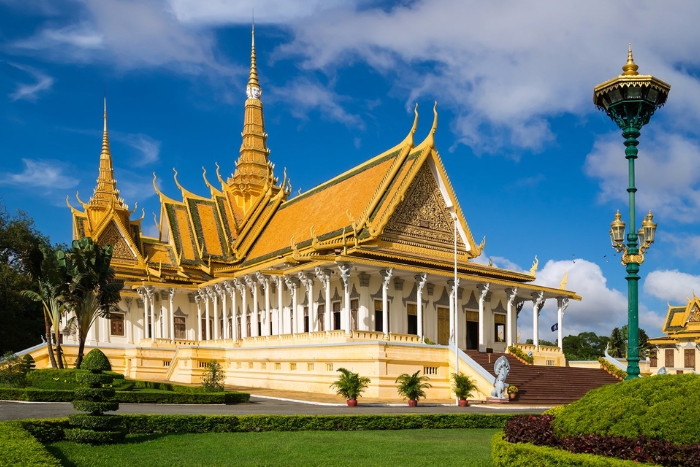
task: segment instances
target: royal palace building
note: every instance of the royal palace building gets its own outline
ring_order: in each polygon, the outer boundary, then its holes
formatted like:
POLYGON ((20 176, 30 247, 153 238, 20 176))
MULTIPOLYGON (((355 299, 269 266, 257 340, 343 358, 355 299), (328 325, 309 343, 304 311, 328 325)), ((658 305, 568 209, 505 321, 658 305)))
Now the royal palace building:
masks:
MULTIPOLYGON (((534 284, 537 264, 526 274, 475 262, 485 243, 476 244, 434 143, 439 117, 434 108, 432 129, 422 141, 416 139, 418 112, 406 137, 390 149, 304 193, 293 196, 286 172, 279 178, 269 157, 253 40, 240 155, 229 178, 222 177, 219 169, 203 174, 206 188, 196 195, 175 181, 181 193, 164 193, 153 183, 160 200, 157 238, 144 235, 141 221, 121 198, 113 172, 105 106, 104 130, 97 185, 90 200, 71 207, 73 238, 92 237, 99 245, 114 245, 112 265, 125 284, 118 312, 97 320, 88 334, 87 347, 99 347, 108 355, 115 370, 132 377, 198 383, 203 367, 213 358, 223 364, 228 384, 326 392, 339 367, 351 368, 372 379, 367 395, 394 395, 393 382, 398 374, 420 370, 430 375, 434 394, 449 397, 449 375, 456 365, 479 380, 479 397, 486 397, 488 377, 459 349, 502 352, 517 340, 518 322, 533 326, 535 345, 527 347, 544 364, 564 365, 560 348, 538 346, 538 315, 547 299, 558 303, 560 343, 563 313, 570 299, 581 299, 573 292, 534 284)), ((70 357, 74 337, 65 336, 64 347, 70 357)))

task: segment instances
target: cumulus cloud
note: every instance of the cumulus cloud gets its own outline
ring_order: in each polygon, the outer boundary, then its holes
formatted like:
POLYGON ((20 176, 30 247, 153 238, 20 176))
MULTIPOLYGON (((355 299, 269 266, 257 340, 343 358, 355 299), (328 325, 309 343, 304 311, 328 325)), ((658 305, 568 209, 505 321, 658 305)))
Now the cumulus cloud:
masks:
POLYGON ((35 82, 27 84, 23 83, 18 84, 14 92, 10 93, 9 96, 12 101, 23 100, 36 101, 40 94, 51 89, 54 82, 53 78, 31 67, 13 63, 10 63, 10 65, 31 75, 35 82))
POLYGON ((674 255, 680 258, 692 258, 697 260, 700 259, 700 235, 680 234, 673 234, 665 232, 657 233, 657 236, 660 242, 669 242, 674 245, 674 255))
POLYGON ((655 270, 647 275, 643 285, 644 292, 665 301, 678 305, 685 304, 686 298, 696 291, 700 294, 700 276, 681 272, 677 270, 655 270))
POLYGON ((28 187, 35 187, 48 190, 74 188, 78 183, 77 179, 66 174, 69 168, 66 164, 60 161, 50 160, 36 160, 23 158, 22 161, 24 168, 20 173, 8 173, 0 174, 0 185, 16 186, 25 188, 28 187))
MULTIPOLYGON (((657 216, 665 221, 696 222, 700 215, 700 180, 697 176, 700 171, 700 142, 695 138, 658 129, 652 127, 643 134, 644 144, 639 146, 639 158, 635 164, 637 192, 637 205, 643 210, 652 209, 657 216)), ((585 171, 587 175, 599 179, 600 188, 599 201, 607 203, 618 200, 618 206, 625 207, 628 200, 626 189, 628 182, 628 165, 624 157, 624 147, 619 132, 598 137, 591 152, 586 156, 585 171)))

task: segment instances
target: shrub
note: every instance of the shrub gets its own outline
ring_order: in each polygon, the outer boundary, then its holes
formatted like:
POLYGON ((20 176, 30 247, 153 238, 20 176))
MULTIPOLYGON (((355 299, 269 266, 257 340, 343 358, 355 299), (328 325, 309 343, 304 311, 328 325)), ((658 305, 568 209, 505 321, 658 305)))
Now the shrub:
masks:
POLYGON ((111 371, 111 365, 108 359, 104 353, 100 349, 94 348, 86 355, 81 364, 80 369, 84 370, 97 371, 111 371))
POLYGON ((335 387, 337 394, 349 400, 356 400, 367 387, 370 382, 370 379, 366 377, 360 377, 358 373, 352 372, 344 368, 339 368, 337 371, 342 373, 338 380, 330 385, 331 388, 335 387))
POLYGON ((50 454, 31 433, 22 427, 21 423, 13 421, 0 423, 0 454, 0 465, 6 466, 27 467, 60 467, 61 463, 50 454))
POLYGON ((225 376, 221 365, 216 360, 212 360, 207 363, 206 369, 202 377, 202 386, 205 392, 220 392, 224 390, 224 382, 225 376))
POLYGON ((518 387, 514 385, 509 385, 507 389, 507 393, 510 394, 517 394, 519 391, 518 387))
POLYGON ((599 357, 598 360, 602 367, 609 372, 623 381, 629 375, 625 372, 602 357, 599 357))
POLYGON ((10 351, 5 353, 0 361, 0 383, 9 387, 19 388, 27 386, 28 382, 26 376, 27 371, 23 363, 22 359, 10 351))
POLYGON ((124 403, 152 403, 175 404, 228 404, 245 403, 249 401, 250 394, 246 393, 232 392, 204 393, 176 393, 178 392, 166 393, 130 392, 125 392, 117 391, 114 398, 116 401, 124 403))
POLYGON ((74 398, 74 390, 47 390, 29 387, 26 388, 0 388, 0 400, 12 400, 38 402, 71 402, 74 398))
POLYGON ((650 465, 627 460, 623 460, 589 454, 575 454, 552 447, 538 446, 526 443, 510 443, 505 440, 502 433, 496 433, 492 439, 492 444, 491 448, 493 464, 496 467, 559 467, 563 466, 572 467, 628 467, 650 465))
POLYGON ((513 355, 517 358, 525 363, 529 364, 533 364, 534 362, 534 358, 524 353, 520 348, 513 346, 509 346, 507 350, 508 350, 509 353, 513 355))
POLYGON ((636 438, 640 435, 653 439, 661 439, 680 444, 700 443, 700 375, 692 374, 660 375, 652 377, 640 378, 602 387, 588 392, 582 399, 562 407, 552 424, 555 433, 560 436, 572 436, 586 434, 605 434, 636 438))

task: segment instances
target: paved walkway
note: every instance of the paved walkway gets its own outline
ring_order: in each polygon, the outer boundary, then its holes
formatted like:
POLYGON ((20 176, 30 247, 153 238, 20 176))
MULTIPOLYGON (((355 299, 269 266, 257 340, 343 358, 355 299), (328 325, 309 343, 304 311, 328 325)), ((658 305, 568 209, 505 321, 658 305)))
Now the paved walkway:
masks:
MULTIPOLYGON (((408 407, 405 402, 372 398, 360 398, 358 406, 351 409, 340 396, 268 389, 227 386, 226 390, 234 390, 251 393, 250 403, 230 405, 170 404, 141 404, 121 403, 119 413, 125 414, 233 414, 238 415, 257 414, 304 415, 335 414, 415 414, 438 413, 539 413, 548 408, 514 404, 473 404, 466 408, 456 407, 453 400, 424 400, 415 408, 408 407)), ((45 403, 37 403, 6 401, 0 401, 0 421, 27 418, 47 418, 62 417, 76 413, 69 402, 45 403)))

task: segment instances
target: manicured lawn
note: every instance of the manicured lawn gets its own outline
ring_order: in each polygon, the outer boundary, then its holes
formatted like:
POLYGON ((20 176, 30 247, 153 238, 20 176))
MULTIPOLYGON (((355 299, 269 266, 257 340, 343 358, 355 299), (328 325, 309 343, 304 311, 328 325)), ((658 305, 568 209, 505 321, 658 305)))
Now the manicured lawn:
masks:
POLYGON ((438 430, 365 431, 339 432, 284 432, 191 434, 177 435, 140 435, 128 436, 126 444, 109 446, 91 446, 60 442, 48 446, 49 451, 66 465, 81 467, 147 466, 152 467, 219 466, 359 466, 432 465, 447 466, 491 466, 490 441, 497 429, 446 429, 438 430))

